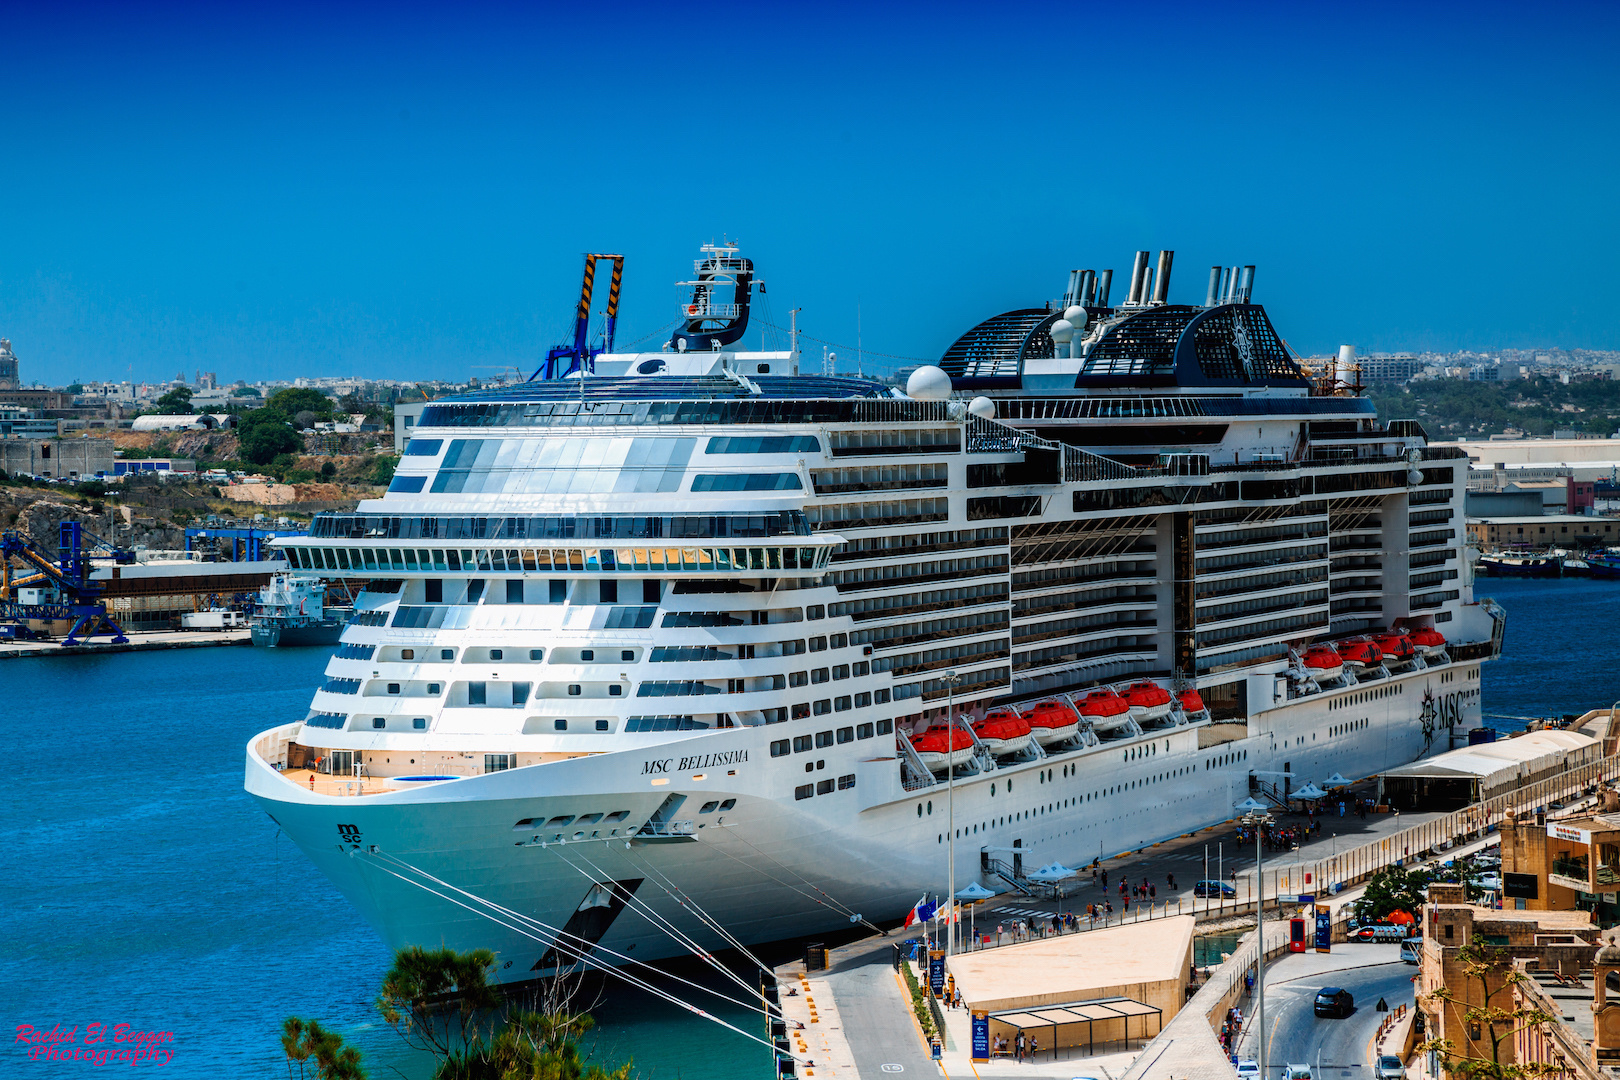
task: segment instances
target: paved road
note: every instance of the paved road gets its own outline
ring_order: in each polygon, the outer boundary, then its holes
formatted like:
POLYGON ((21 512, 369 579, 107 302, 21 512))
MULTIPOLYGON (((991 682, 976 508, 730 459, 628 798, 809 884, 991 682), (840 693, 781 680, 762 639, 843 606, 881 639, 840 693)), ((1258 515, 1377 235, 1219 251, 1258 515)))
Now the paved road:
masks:
POLYGON ((924 1052, 910 1014, 910 1002, 904 998, 896 982, 891 962, 892 951, 886 943, 863 956, 843 960, 828 976, 841 1023, 861 1077, 927 1078, 933 1080, 940 1072, 924 1052))
MULTIPOLYGON (((1291 956, 1272 965, 1268 972, 1266 1028, 1268 1075, 1280 1078, 1287 1063, 1308 1063, 1312 1069, 1313 1080, 1371 1080, 1373 1062, 1369 1057, 1368 1044, 1385 1015, 1374 1008, 1381 996, 1391 1009, 1414 1002, 1413 967, 1389 956, 1398 956, 1398 946, 1348 945, 1328 957, 1311 954, 1291 956), (1313 1007, 1315 993, 1328 985, 1349 990, 1355 999, 1356 1013, 1345 1019, 1316 1018, 1313 1007), (1331 962, 1344 963, 1347 958, 1367 962, 1367 966, 1328 971, 1316 970, 1331 962)), ((1241 1042, 1242 1057, 1255 1057, 1255 1039, 1252 1033, 1241 1042)))

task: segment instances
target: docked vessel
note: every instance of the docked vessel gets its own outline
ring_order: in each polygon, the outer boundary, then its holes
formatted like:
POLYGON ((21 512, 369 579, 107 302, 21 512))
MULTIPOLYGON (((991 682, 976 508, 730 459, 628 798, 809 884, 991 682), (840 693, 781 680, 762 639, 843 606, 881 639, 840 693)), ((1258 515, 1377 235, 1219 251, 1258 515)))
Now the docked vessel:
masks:
POLYGON ((697 906, 744 943, 899 917, 942 879, 951 845, 961 888, 1013 851, 1013 871, 1056 861, 1075 866, 1224 820, 1249 795, 1281 805, 1310 780, 1366 776, 1461 742, 1480 722, 1479 663, 1498 654, 1505 616, 1475 598, 1459 539, 1467 463, 1461 451, 1429 446, 1417 422, 1380 423, 1370 402, 1299 366, 1251 296, 1253 267, 1214 271, 1205 304, 1169 305, 1167 252, 1155 277, 1139 253, 1126 302, 1110 305, 1110 274, 1076 273, 1064 298, 986 319, 898 392, 863 379, 797 374, 798 352, 741 352, 753 267, 731 247, 706 249, 681 330, 661 352, 595 356, 571 377, 479 392, 427 405, 387 494, 278 542, 297 572, 367 582, 307 715, 262 732, 246 748, 246 789, 393 946, 491 947, 501 981, 535 978, 593 947, 607 964, 683 951, 654 921, 667 918, 707 949, 726 940, 691 914, 697 906), (1016 708, 1029 737, 999 755, 969 725, 998 707, 1016 708), (1390 668, 1367 634, 1423 627, 1444 639, 1390 668), (1334 679, 1301 676, 1300 650, 1357 636, 1334 679), (1142 719, 1119 691, 1145 681, 1142 719), (953 784, 955 830, 946 828, 946 782, 953 784))
POLYGON ((249 622, 252 645, 264 647, 333 645, 338 643, 349 611, 342 609, 329 609, 325 606, 327 587, 326 582, 318 578, 283 573, 274 575, 260 592, 256 609, 249 622))

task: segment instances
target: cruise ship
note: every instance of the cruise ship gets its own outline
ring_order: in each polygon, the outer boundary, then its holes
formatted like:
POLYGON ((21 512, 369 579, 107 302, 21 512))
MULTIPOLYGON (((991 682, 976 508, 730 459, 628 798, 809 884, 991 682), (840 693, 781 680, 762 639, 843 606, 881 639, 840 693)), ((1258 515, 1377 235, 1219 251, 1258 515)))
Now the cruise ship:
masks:
POLYGON ((1252 298, 1254 267, 1213 267, 1203 304, 1169 303, 1170 254, 1137 253, 1125 300, 1111 305, 1112 272, 1074 271, 1061 298, 987 318, 898 390, 864 378, 799 372, 799 350, 743 351, 755 271, 733 245, 705 247, 678 331, 655 353, 583 352, 558 376, 432 402, 423 412, 386 496, 316 518, 308 535, 278 541, 296 572, 365 584, 307 713, 253 737, 246 750, 246 789, 392 946, 489 947, 503 982, 540 977, 589 950, 609 965, 901 918, 923 892, 942 893, 952 845, 959 889, 976 880, 1001 890, 1036 865, 1080 866, 1230 818, 1247 797, 1282 806, 1303 786, 1360 778, 1456 745, 1480 722, 1480 665, 1499 654, 1505 615, 1473 594, 1461 518, 1467 459, 1431 445, 1416 421, 1381 422, 1345 364, 1306 370, 1252 298))

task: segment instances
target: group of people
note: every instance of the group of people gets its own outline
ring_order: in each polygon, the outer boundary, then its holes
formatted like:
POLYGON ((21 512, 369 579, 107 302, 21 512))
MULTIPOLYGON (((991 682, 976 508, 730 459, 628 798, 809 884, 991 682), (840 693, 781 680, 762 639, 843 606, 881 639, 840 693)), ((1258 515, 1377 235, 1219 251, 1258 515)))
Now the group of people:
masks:
MULTIPOLYGON (((1287 851, 1292 850, 1314 835, 1319 835, 1322 827, 1320 820, 1312 813, 1305 824, 1288 826, 1264 825, 1260 827, 1262 844, 1269 851, 1287 851)), ((1255 838, 1254 829, 1247 827, 1238 827, 1238 838, 1241 843, 1253 843, 1255 838)))
POLYGON ((1009 1051, 1009 1041, 1005 1036, 999 1035, 994 1038, 992 1049, 993 1054, 998 1056, 1012 1054, 1018 1062, 1023 1062, 1027 1058, 1032 1060, 1039 1049, 1037 1036, 1031 1034, 1027 1036, 1023 1031, 1019 1031, 1011 1042, 1011 1047, 1009 1051))
POLYGON ((1242 1031, 1243 1017, 1240 1009, 1233 1007, 1228 1009, 1220 1030, 1219 1039, 1224 1051, 1230 1056, 1242 1031))

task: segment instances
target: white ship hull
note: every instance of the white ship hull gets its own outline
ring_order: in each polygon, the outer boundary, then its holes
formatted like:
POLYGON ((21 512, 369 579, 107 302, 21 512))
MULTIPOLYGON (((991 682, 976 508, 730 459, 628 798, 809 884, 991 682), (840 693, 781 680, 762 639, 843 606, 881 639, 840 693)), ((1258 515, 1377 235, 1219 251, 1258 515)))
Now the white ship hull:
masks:
MULTIPOLYGON (((560 928, 597 882, 641 880, 634 896, 709 947, 725 947, 661 888, 661 877, 748 944, 826 933, 850 923, 826 898, 873 921, 897 920, 923 892, 943 891, 945 787, 902 791, 893 756, 868 752, 835 767, 856 769, 855 788, 802 801, 792 798, 793 769, 769 758, 770 727, 701 733, 673 743, 488 774, 365 798, 318 796, 294 786, 250 747, 246 788, 394 948, 415 944, 494 949, 502 981, 529 979, 548 947, 536 937, 477 913, 474 900, 433 884, 446 898, 409 883, 396 858, 463 891, 560 928), (617 837, 534 843, 535 831, 513 832, 516 821, 626 809, 632 824, 644 821, 674 792, 689 796, 680 818, 692 821, 692 838, 617 837), (729 812, 699 815, 694 803, 736 798, 729 812)), ((1245 738, 1200 750, 1195 728, 1143 736, 955 782, 958 888, 979 879, 979 851, 1021 845, 1026 867, 1052 861, 1082 865, 1232 818, 1232 806, 1247 796, 1250 770, 1290 770, 1296 777, 1367 776, 1451 746, 1480 724, 1478 665, 1457 664, 1297 700, 1253 716, 1245 738), (1421 718, 1426 690, 1455 724, 1426 736, 1421 718), (1053 765, 1074 763, 1071 778, 1053 765), (1457 675, 1441 688, 1441 672, 1457 675)), ((619 915, 599 944, 605 949, 641 960, 678 955, 685 949, 631 906, 619 915)))

